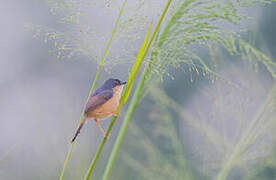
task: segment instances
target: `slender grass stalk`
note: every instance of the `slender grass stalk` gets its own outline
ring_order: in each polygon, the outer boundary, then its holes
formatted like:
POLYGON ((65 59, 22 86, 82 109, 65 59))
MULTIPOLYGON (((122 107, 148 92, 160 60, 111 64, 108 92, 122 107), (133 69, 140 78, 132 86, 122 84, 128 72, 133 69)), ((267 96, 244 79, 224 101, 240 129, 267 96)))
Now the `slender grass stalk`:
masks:
MULTIPOLYGON (((110 38, 107 45, 102 59, 100 64, 99 65, 97 73, 94 79, 94 81, 91 89, 87 99, 86 102, 88 101, 90 96, 92 95, 94 87, 95 87, 96 82, 101 70, 103 64, 105 59, 106 59, 107 54, 112 40, 116 31, 120 18, 123 12, 123 10, 127 0, 125 0, 120 10, 119 16, 118 16, 113 30, 110 38)), ((71 153, 75 143, 75 142, 76 141, 72 142, 68 153, 65 161, 64 164, 62 171, 60 175, 59 180, 62 180, 65 172, 65 170, 67 166, 71 153)), ((80 121, 78 125, 78 127, 79 127, 83 120, 84 114, 84 110, 83 110, 80 121)))
MULTIPOLYGON (((126 132, 129 122, 137 105, 138 105, 144 86, 146 78, 150 71, 152 64, 153 63, 149 63, 144 73, 143 74, 141 79, 136 90, 133 98, 129 107, 126 115, 121 128, 119 134, 117 138, 112 152, 106 168, 104 173, 103 180, 107 180, 110 174, 113 165, 124 136, 126 132)), ((164 10, 161 16, 148 44, 143 55, 142 59, 144 59, 156 35, 165 16, 171 3, 171 0, 168 0, 168 1, 164 10)))
MULTIPOLYGON (((146 36, 142 45, 139 52, 134 64, 131 72, 129 76, 127 84, 125 89, 120 100, 119 106, 118 107, 116 111, 116 114, 119 114, 120 110, 123 105, 127 100, 132 87, 135 79, 143 61, 143 59, 142 59, 145 49, 148 37, 150 32, 151 26, 152 23, 151 23, 146 36)), ((100 155, 104 146, 106 142, 106 138, 104 138, 100 145, 100 146, 92 162, 91 163, 89 168, 84 179, 87 180, 89 179, 92 174, 92 173, 100 155)), ((106 132, 106 133, 107 138, 117 118, 117 116, 113 116, 110 124, 106 132)))

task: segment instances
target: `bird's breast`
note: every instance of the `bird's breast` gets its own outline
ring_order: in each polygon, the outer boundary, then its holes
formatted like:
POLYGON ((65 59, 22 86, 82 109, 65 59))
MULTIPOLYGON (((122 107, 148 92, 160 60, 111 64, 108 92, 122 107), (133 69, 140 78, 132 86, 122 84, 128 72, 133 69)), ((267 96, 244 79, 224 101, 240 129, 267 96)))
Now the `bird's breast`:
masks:
POLYGON ((118 87, 116 87, 112 90, 114 90, 114 93, 112 97, 106 102, 102 105, 96 108, 87 114, 89 118, 104 119, 112 115, 116 110, 119 104, 120 99, 122 90, 122 87, 120 86, 118 87))

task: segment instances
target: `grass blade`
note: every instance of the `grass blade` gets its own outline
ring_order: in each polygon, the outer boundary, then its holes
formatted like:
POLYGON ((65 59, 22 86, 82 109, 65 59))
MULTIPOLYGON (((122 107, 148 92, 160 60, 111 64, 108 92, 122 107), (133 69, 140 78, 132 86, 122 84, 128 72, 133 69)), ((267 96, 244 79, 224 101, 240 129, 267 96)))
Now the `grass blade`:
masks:
POLYGON ((122 99, 123 103, 125 104, 128 98, 131 91, 132 87, 134 83, 135 77, 136 77, 139 70, 142 64, 143 60, 142 58, 145 51, 145 49, 148 39, 149 36, 152 23, 151 23, 145 38, 143 43, 141 47, 137 57, 133 66, 127 82, 126 89, 122 95, 123 98, 122 99))

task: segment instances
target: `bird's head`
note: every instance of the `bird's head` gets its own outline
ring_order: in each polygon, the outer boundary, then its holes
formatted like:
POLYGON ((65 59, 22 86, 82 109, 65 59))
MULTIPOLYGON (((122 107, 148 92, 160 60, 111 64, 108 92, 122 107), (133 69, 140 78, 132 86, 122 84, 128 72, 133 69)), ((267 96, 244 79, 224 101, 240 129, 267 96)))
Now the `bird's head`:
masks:
POLYGON ((124 82, 118 79, 114 79, 110 78, 111 79, 106 80, 104 84, 104 86, 108 88, 112 88, 113 90, 113 88, 121 86, 121 87, 127 83, 125 82, 124 82))

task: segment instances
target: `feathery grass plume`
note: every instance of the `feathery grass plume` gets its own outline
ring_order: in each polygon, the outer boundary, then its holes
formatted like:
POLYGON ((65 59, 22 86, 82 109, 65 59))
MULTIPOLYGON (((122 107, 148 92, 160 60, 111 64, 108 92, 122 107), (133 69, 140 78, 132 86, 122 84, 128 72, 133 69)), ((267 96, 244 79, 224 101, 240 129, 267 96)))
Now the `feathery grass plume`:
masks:
POLYGON ((258 146, 263 149, 263 151, 260 156, 264 155, 262 153, 267 153, 271 144, 266 142, 261 141, 267 141, 271 142, 274 137, 266 139, 266 138, 262 137, 269 132, 272 132, 276 129, 270 129, 273 127, 271 123, 275 123, 275 119, 276 109, 273 105, 276 101, 275 96, 276 98, 276 86, 274 85, 271 90, 267 95, 263 103, 260 107, 255 116, 252 120, 248 125, 248 126, 242 134, 238 142, 234 147, 232 151, 222 164, 222 167, 215 179, 218 180, 225 180, 233 167, 238 164, 244 164, 248 161, 257 159, 256 153, 250 151, 250 147, 251 149, 255 142, 262 145, 258 146))
POLYGON ((43 25, 38 25, 30 23, 25 25, 26 29, 32 31, 34 38, 41 39, 45 43, 49 44, 49 52, 57 56, 57 58, 64 59, 69 59, 74 56, 81 55, 89 57, 90 59, 97 58, 101 55, 95 50, 97 46, 93 45, 95 37, 94 38, 94 33, 91 27, 82 21, 86 15, 84 11, 85 7, 89 5, 89 2, 81 0, 70 0, 66 1, 62 0, 47 0, 51 12, 57 19, 58 23, 65 27, 70 25, 70 30, 73 29, 73 32, 63 28, 54 28, 49 26, 43 25))
MULTIPOLYGON (((35 38, 41 40, 48 45, 50 53, 54 54, 58 59, 69 59, 81 56, 88 57, 90 61, 94 61, 100 64, 99 60, 104 52, 103 50, 108 42, 109 38, 106 31, 110 27, 109 23, 100 24, 98 19, 90 18, 96 14, 109 12, 108 16, 117 13, 115 10, 120 9, 120 0, 112 1, 93 2, 82 0, 70 0, 66 1, 62 0, 47 0, 51 12, 57 20, 56 20, 59 25, 58 27, 53 27, 50 25, 40 25, 29 23, 25 25, 26 29, 30 30, 35 38)), ((114 66, 123 65, 131 67, 132 63, 134 62, 129 59, 135 59, 140 44, 136 42, 144 41, 141 35, 147 27, 147 23, 153 18, 145 13, 143 8, 147 5, 154 5, 154 0, 148 0, 147 2, 139 1, 134 2, 123 12, 127 15, 121 18, 120 27, 116 30, 116 34, 112 42, 109 54, 111 55, 112 59, 104 62, 103 66, 108 73, 114 66)), ((157 16, 159 10, 155 1, 155 6, 149 12, 157 16)))
MULTIPOLYGON (((181 160, 190 166, 196 167, 199 172, 189 170, 188 172, 192 173, 192 177, 199 173, 204 175, 210 179, 214 179, 218 170, 222 167, 218 174, 217 179, 224 179, 233 167, 240 167, 246 176, 255 174, 254 168, 250 165, 259 162, 273 152, 273 148, 272 144, 276 142, 276 140, 273 136, 276 126, 275 119, 276 108, 275 104, 276 90, 275 85, 267 95, 266 99, 256 103, 264 104, 259 107, 259 111, 251 116, 252 107, 249 106, 248 97, 252 97, 252 93, 258 93, 258 88, 266 91, 259 82, 254 82, 258 84, 255 90, 249 90, 251 94, 245 93, 236 88, 221 86, 225 90, 218 90, 218 92, 227 93, 227 96, 216 92, 217 87, 210 87, 209 91, 205 88, 194 98, 199 100, 192 109, 182 106, 177 103, 164 92, 160 88, 154 87, 149 90, 150 97, 157 106, 153 106, 154 111, 150 114, 150 118, 155 119, 146 125, 150 127, 150 131, 146 131, 143 127, 139 127, 135 124, 136 129, 130 127, 129 135, 135 135, 137 131, 144 131, 138 135, 144 134, 142 137, 146 144, 142 142, 138 143, 139 145, 128 143, 128 148, 124 148, 122 153, 126 153, 119 158, 138 172, 136 174, 144 174, 149 177, 155 177, 152 179, 159 179, 170 176, 172 171, 166 171, 157 168, 163 162, 155 162, 154 157, 161 151, 160 149, 168 147, 172 150, 178 144, 177 139, 170 140, 170 146, 164 146, 158 145, 168 142, 166 141, 158 142, 158 137, 167 137, 162 140, 169 138, 172 132, 177 132, 180 127, 185 136, 183 140, 187 146, 184 152, 190 154, 187 160, 181 160), (226 129, 218 129, 223 122, 228 128, 230 122, 224 121, 231 117, 233 124, 237 123, 238 127, 234 131, 236 135, 234 138, 227 135, 226 129), (172 110, 175 118, 178 113, 180 120, 185 126, 184 131, 182 126, 172 126, 172 124, 180 124, 176 120, 170 125, 162 123, 165 119, 172 110), (136 148, 145 158, 131 158, 136 151, 131 148, 132 152, 126 150, 130 147, 136 148), (208 100, 209 108, 204 110, 205 99, 208 100), (235 96, 241 96, 240 101, 235 101, 235 96), (243 113, 247 113, 244 117, 240 115, 239 111, 243 111, 243 113), (232 95, 229 92, 230 88, 234 91, 232 95), (217 99, 209 101, 208 99, 213 99, 210 95, 217 99), (229 106, 229 101, 228 97, 232 100, 229 106), (212 119, 217 119, 221 121, 212 121, 212 119), (196 138, 189 142, 189 138, 196 138), (188 153, 187 147, 192 151, 188 153), (200 140, 193 141, 198 138, 202 139, 200 140), (151 174, 151 172, 160 172, 156 173, 151 174), (154 113, 156 108, 158 112, 154 113), (246 117, 250 119, 241 119, 246 117)), ((250 83, 244 83, 245 88, 251 88, 250 83)), ((129 136, 127 140, 132 141, 129 136)), ((174 169, 179 169, 177 165, 174 169)), ((182 177, 176 175, 175 178, 182 177)), ((244 78, 239 81, 244 81, 244 78)), ((266 95, 266 92, 261 93, 266 95)), ((217 81, 219 83, 225 83, 217 81)))
POLYGON ((81 20, 81 18, 84 14, 83 8, 86 6, 87 6, 91 3, 90 2, 83 0, 47 0, 48 3, 50 7, 50 12, 54 15, 58 16, 59 18, 59 22, 63 23, 67 23, 80 24, 81 20))
MULTIPOLYGON (((69 59, 77 55, 81 55, 89 57, 91 59, 95 58, 96 53, 93 49, 91 45, 86 45, 86 43, 74 38, 69 34, 65 32, 57 30, 53 28, 45 26, 30 24, 30 23, 25 25, 25 27, 33 32, 33 37, 38 39, 42 39, 44 43, 49 43, 53 46, 50 46, 49 52, 57 56, 58 59, 69 59)), ((85 40, 89 40, 89 37, 88 39, 85 40)))
POLYGON ((167 69, 172 68, 182 68, 184 63, 187 70, 194 71, 212 76, 216 76, 215 69, 215 64, 200 55, 198 49, 207 50, 216 46, 217 46, 226 50, 232 55, 238 55, 243 57, 243 59, 255 64, 260 63, 264 65, 274 78, 276 78, 276 63, 269 57, 245 41, 241 35, 244 30, 239 30, 242 23, 247 19, 251 18, 238 12, 244 7, 248 7, 256 2, 265 3, 270 3, 273 1, 232 1, 224 0, 220 1, 202 0, 188 0, 186 1, 180 1, 173 11, 172 16, 165 26, 152 53, 152 58, 154 58, 154 68, 151 69, 151 73, 162 80, 164 75, 169 75, 167 69), (233 31, 233 28, 227 28, 230 27, 234 27, 238 29, 237 31, 233 31))
MULTIPOLYGON (((245 58, 251 62, 257 64, 257 62, 263 63, 273 76, 276 77, 275 70, 273 61, 267 56, 256 49, 240 37, 239 30, 233 33, 233 29, 239 26, 247 19, 253 19, 240 13, 241 9, 247 8, 257 3, 269 4, 275 0, 224 0, 220 1, 206 0, 177 0, 171 13, 173 16, 168 25, 164 28, 164 32, 156 48, 156 61, 155 66, 152 70, 158 77, 162 79, 163 75, 169 75, 165 67, 181 68, 181 64, 186 64, 191 71, 199 71, 208 75, 212 76, 214 63, 208 62, 198 54, 196 47, 207 47, 218 45, 226 49, 229 53, 234 55, 251 56, 252 60, 245 58)), ((53 14, 59 18, 59 21, 65 25, 69 25, 73 32, 53 28, 46 26, 27 24, 26 27, 34 32, 35 36, 52 45, 51 51, 56 54, 58 58, 70 58, 77 55, 83 55, 89 57, 89 59, 99 59, 103 46, 99 46, 99 42, 106 42, 108 38, 104 37, 100 40, 95 36, 96 30, 86 22, 88 2, 81 0, 71 0, 67 1, 61 0, 49 0, 50 9, 53 14)), ((139 32, 145 29, 145 25, 149 15, 142 13, 143 8, 146 8, 143 1, 139 1, 130 10, 135 11, 127 14, 130 16, 123 19, 122 25, 118 30, 118 36, 115 36, 111 52, 112 54, 112 61, 105 62, 104 65, 108 69, 115 65, 122 64, 130 64, 129 59, 134 56, 137 51, 137 40, 142 39, 139 32), (120 48, 120 54, 115 52, 120 42, 120 47, 124 44, 128 45, 128 49, 120 48)), ((109 3, 105 1, 105 6, 100 3, 93 3, 103 8, 107 8, 109 3)), ((146 1, 152 5, 155 10, 157 5, 150 1, 146 1)), ((153 12, 157 14, 158 10, 153 12)))

